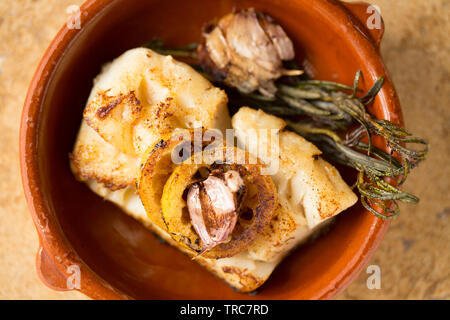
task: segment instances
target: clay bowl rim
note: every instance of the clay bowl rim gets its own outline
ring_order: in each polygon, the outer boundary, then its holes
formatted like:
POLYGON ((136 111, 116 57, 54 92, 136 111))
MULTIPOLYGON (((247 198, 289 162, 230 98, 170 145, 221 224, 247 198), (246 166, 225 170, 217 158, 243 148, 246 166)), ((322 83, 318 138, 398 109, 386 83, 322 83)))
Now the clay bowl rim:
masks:
MULTIPOLYGON (((46 88, 52 80, 53 74, 63 58, 66 51, 77 38, 80 31, 116 0, 87 0, 81 7, 81 12, 85 13, 81 30, 70 30, 64 25, 57 34, 47 49, 39 64, 30 84, 23 108, 20 129, 20 161, 22 180, 26 200, 38 233, 40 246, 38 257, 44 250, 55 270, 64 275, 68 266, 75 263, 79 265, 83 274, 82 285, 79 291, 94 299, 128 299, 132 298, 110 285, 86 265, 72 247, 60 226, 57 217, 54 216, 40 187, 40 176, 37 159, 38 154, 40 118, 41 110, 46 94, 46 88), (55 256, 66 257, 57 262, 55 256)), ((379 43, 383 32, 383 28, 378 34, 368 31, 358 18, 358 13, 349 11, 353 6, 362 5, 369 6, 364 3, 344 3, 337 0, 323 0, 315 2, 317 6, 331 15, 338 25, 341 32, 345 33, 351 43, 358 49, 361 56, 370 57, 366 60, 372 73, 368 76, 375 81, 377 73, 385 76, 385 83, 378 96, 384 119, 390 119, 403 127, 403 117, 395 90, 379 53, 379 43), (354 25, 351 29, 344 26, 351 20, 354 25)), ((323 288, 315 298, 320 299, 331 299, 335 297, 358 275, 375 251, 388 228, 390 221, 375 218, 367 234, 365 244, 360 248, 357 258, 340 272, 337 284, 323 288)))

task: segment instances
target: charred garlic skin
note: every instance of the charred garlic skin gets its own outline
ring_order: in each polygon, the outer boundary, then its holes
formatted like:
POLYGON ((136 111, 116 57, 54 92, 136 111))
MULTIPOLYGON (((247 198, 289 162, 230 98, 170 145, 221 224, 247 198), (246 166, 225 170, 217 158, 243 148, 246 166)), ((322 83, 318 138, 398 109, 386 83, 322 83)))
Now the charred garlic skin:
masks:
POLYGON ((203 34, 204 42, 198 48, 198 56, 203 68, 217 80, 237 89, 244 93, 250 93, 257 90, 265 96, 274 96, 276 89, 274 81, 285 74, 293 75, 303 73, 298 70, 284 70, 283 61, 293 59, 295 55, 293 44, 282 28, 269 16, 251 8, 224 16, 217 24, 209 24, 205 26, 203 34))
POLYGON ((232 170, 219 175, 211 174, 205 181, 197 182, 190 186, 187 196, 187 205, 192 225, 202 242, 201 253, 209 250, 228 239, 233 231, 237 221, 239 208, 242 201, 242 193, 245 188, 244 183, 238 172, 232 170))

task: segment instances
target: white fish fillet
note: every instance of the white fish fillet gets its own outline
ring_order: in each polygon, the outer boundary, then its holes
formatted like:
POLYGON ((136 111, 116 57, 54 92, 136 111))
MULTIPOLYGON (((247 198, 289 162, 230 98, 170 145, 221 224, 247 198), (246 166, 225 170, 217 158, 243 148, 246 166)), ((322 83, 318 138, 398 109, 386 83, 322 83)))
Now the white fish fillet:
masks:
MULTIPOLYGON (((133 184, 139 172, 140 157, 146 146, 156 142, 160 138, 160 134, 177 126, 188 128, 194 125, 193 121, 201 121, 205 127, 223 129, 231 127, 224 93, 215 88, 188 66, 169 57, 161 56, 147 49, 135 49, 127 52, 106 67, 97 78, 89 100, 71 158, 71 167, 74 174, 79 180, 85 181, 93 192, 114 203, 171 244, 193 257, 193 253, 176 244, 166 232, 154 225, 147 216, 133 184), (167 107, 174 113, 169 117, 155 111, 154 106, 169 95, 175 103, 167 107), (114 98, 125 96, 117 103, 113 103, 112 109, 108 111, 111 98, 98 96, 100 91, 114 98), (105 117, 98 117, 103 111, 107 111, 105 117), (158 124, 159 128, 152 128, 151 123, 158 124)), ((253 291, 265 282, 283 257, 294 247, 301 243, 325 221, 355 203, 357 198, 341 178, 336 169, 320 158, 316 159, 320 152, 316 147, 296 134, 282 131, 285 124, 281 119, 244 107, 233 118, 233 127, 243 148, 249 147, 245 142, 249 131, 260 128, 271 128, 278 131, 282 156, 279 160, 279 171, 271 175, 278 189, 280 201, 275 217, 267 228, 248 249, 233 257, 215 260, 201 257, 195 258, 199 263, 234 287, 244 292, 253 291)), ((266 157, 260 157, 263 162, 273 162, 270 151, 266 157)), ((266 143, 262 138, 257 140, 261 147, 266 143)))
POLYGON ((357 201, 357 197, 342 179, 338 171, 330 164, 320 157, 320 150, 302 137, 292 132, 282 131, 286 124, 282 119, 265 113, 261 111, 243 107, 232 117, 232 124, 239 145, 259 158, 263 162, 272 166, 274 171, 271 175, 278 192, 279 204, 275 219, 271 222, 271 226, 256 239, 249 251, 253 258, 266 261, 277 258, 288 251, 320 224, 351 206, 357 201), (278 143, 272 145, 268 139, 271 135, 265 132, 268 128, 274 130, 278 143))
POLYGON ((170 56, 160 55, 149 49, 138 48, 127 51, 111 63, 105 65, 100 75, 96 79, 85 109, 82 125, 71 158, 71 166, 77 177, 84 181, 91 178, 110 186, 114 190, 134 185, 141 157, 148 147, 154 145, 163 135, 171 132, 176 128, 190 128, 197 127, 216 128, 223 131, 231 126, 227 105, 227 96, 223 91, 215 87, 187 64, 175 60, 170 56))

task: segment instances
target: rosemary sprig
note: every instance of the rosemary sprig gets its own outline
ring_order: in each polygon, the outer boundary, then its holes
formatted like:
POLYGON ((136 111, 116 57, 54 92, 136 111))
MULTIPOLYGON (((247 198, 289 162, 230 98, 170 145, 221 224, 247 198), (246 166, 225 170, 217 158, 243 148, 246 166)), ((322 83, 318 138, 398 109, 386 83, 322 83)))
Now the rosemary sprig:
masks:
POLYGON ((405 167, 401 162, 384 151, 373 146, 371 156, 361 152, 369 150, 369 145, 359 141, 351 147, 336 133, 328 129, 314 126, 314 124, 301 122, 294 122, 287 120, 289 127, 316 145, 330 158, 344 165, 352 167, 358 171, 358 177, 356 182, 356 186, 361 195, 361 201, 364 207, 378 217, 383 218, 389 218, 397 215, 399 212, 397 201, 412 203, 418 203, 419 199, 415 196, 409 193, 402 191, 382 178, 394 178, 399 175, 405 174, 405 167), (373 208, 375 204, 381 209, 381 213, 373 208))
MULTIPOLYGON (((318 146, 326 156, 342 164, 358 170, 358 178, 355 184, 361 195, 361 201, 364 207, 378 217, 385 218, 396 216, 399 212, 397 201, 416 203, 420 200, 415 196, 399 189, 412 169, 425 159, 428 149, 428 143, 421 138, 413 137, 411 133, 389 121, 377 119, 367 112, 366 108, 374 99, 383 85, 383 77, 379 78, 362 98, 357 97, 361 72, 357 71, 352 87, 328 81, 308 80, 299 80, 292 84, 287 84, 279 81, 277 85, 278 90, 276 95, 277 111, 284 106, 288 110, 296 109, 300 114, 310 116, 314 120, 307 123, 285 119, 290 128, 318 146), (375 135, 384 138, 389 149, 389 153, 377 148, 372 145, 372 139, 375 135), (360 124, 358 128, 350 132, 345 139, 340 138, 344 131, 356 123, 360 124), (412 145, 423 146, 417 150, 410 147, 412 145), (365 138, 368 143, 362 143, 365 138), (376 211, 375 206, 380 209, 376 211), (396 179, 400 176, 401 180, 396 179)), ((273 106, 260 103, 258 107, 272 114, 273 106)), ((261 97, 247 97, 247 99, 261 99, 261 97)), ((282 117, 291 116, 290 112, 286 114, 282 117)))
MULTIPOLYGON (((384 78, 380 77, 363 97, 358 98, 361 70, 354 76, 353 87, 329 81, 303 79, 297 76, 285 77, 276 81, 277 89, 275 97, 267 97, 258 93, 244 94, 232 88, 225 88, 229 94, 231 107, 247 105, 284 118, 290 128, 318 146, 326 156, 344 165, 354 168, 358 173, 355 185, 361 196, 361 203, 365 208, 376 216, 384 219, 396 216, 399 212, 398 201, 417 204, 420 200, 415 196, 399 189, 413 168, 426 158, 429 146, 425 140, 415 137, 411 133, 387 120, 375 119, 366 109, 373 101, 383 85, 384 78), (383 137, 389 149, 388 153, 372 145, 373 136, 383 137), (417 150, 410 145, 423 146, 417 150), (305 115, 310 119, 305 123, 305 115), (353 128, 355 124, 360 124, 357 128, 353 128)), ((197 44, 193 43, 184 47, 165 48, 161 40, 155 39, 145 46, 163 54, 170 54, 177 57, 197 58, 196 52, 197 44)), ((213 75, 205 74, 208 79, 214 81, 213 75)), ((220 81, 217 85, 224 86, 220 81)), ((193 65, 197 70, 199 65, 193 65)))
POLYGON ((369 147, 367 152, 370 156, 371 148, 371 139, 372 135, 377 135, 383 137, 386 141, 389 147, 399 154, 407 163, 410 168, 414 168, 419 162, 425 158, 428 150, 428 143, 422 139, 414 137, 407 131, 386 120, 375 119, 373 116, 366 112, 366 105, 370 104, 381 88, 384 80, 381 76, 363 98, 356 98, 355 93, 357 92, 359 79, 361 73, 358 71, 355 77, 354 88, 343 87, 339 88, 337 83, 334 89, 329 82, 325 82, 322 86, 320 81, 316 81, 313 86, 310 81, 302 81, 296 86, 279 85, 279 97, 291 107, 301 108, 303 112, 317 119, 325 121, 338 121, 348 116, 358 122, 364 128, 369 139, 369 147), (403 146, 404 143, 416 144, 420 144, 424 146, 421 150, 416 151, 403 146), (346 94, 339 90, 352 90, 352 94, 346 94))

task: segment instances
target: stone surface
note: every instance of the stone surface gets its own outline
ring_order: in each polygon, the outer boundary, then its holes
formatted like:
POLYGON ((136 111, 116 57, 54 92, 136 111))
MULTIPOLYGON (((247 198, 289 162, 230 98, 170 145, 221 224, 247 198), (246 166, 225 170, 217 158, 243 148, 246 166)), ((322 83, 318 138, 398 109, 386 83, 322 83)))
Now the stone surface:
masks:
MULTIPOLYGON (((400 96, 407 126, 416 134, 430 140, 432 148, 428 160, 413 172, 404 188, 418 195, 422 200, 418 206, 402 206, 402 214, 395 220, 369 265, 378 265, 381 269, 381 289, 369 290, 366 285, 368 275, 365 271, 340 295, 339 299, 450 299, 450 181, 450 170, 448 165, 450 129, 450 0, 373 0, 369 2, 379 5, 386 24, 386 31, 382 44, 382 53, 400 96)), ((82 4, 80 0, 17 0, 0 2, 0 96, 0 187, 3 191, 0 196, 0 299, 85 299, 85 295, 75 292, 56 292, 49 289, 40 282, 35 271, 35 256, 37 249, 38 239, 23 196, 18 159, 18 134, 21 110, 29 82, 42 54, 58 30, 69 16, 66 10, 70 5, 82 4)))

